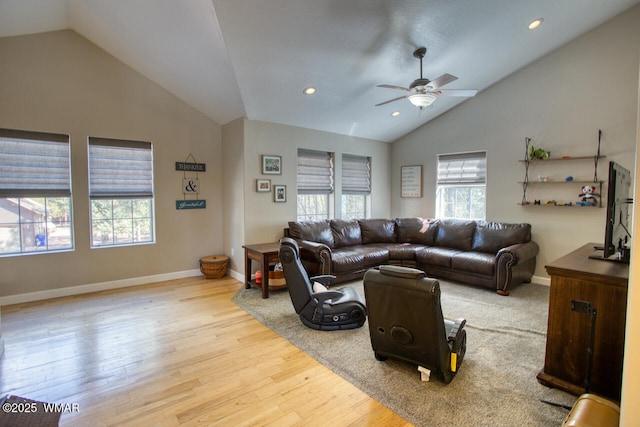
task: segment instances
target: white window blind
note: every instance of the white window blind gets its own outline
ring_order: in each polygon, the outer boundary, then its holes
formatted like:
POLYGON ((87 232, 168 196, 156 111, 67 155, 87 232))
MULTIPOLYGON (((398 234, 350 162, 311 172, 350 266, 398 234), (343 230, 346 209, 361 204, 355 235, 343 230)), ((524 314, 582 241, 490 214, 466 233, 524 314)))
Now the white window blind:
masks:
POLYGON ((152 147, 150 142, 119 140, 89 137, 89 188, 90 198, 136 198, 153 197, 153 170, 152 147))
POLYGON ((485 184, 486 180, 486 152, 471 152, 469 153, 447 154, 438 156, 438 168, 437 185, 458 184, 485 184))
POLYGON ((332 193, 334 189, 333 166, 333 161, 332 154, 328 152, 302 149, 298 149, 297 180, 297 190, 298 194, 328 194, 332 193))
POLYGON ((4 129, 0 129, 0 197, 37 197, 56 196, 67 197, 71 195, 69 135, 36 132, 4 129))
POLYGON ((342 159, 342 194, 355 194, 366 195, 371 193, 371 186, 370 158, 366 157, 347 154, 343 154, 342 159))

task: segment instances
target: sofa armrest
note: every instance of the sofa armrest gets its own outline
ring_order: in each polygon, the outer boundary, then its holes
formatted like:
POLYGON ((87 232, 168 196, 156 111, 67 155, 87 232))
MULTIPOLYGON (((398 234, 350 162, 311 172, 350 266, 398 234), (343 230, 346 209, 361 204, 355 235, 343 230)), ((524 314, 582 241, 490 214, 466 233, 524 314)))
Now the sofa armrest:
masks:
POLYGON ((539 252, 539 247, 536 242, 530 241, 513 245, 500 249, 496 256, 496 264, 497 268, 496 281, 497 292, 501 295, 508 295, 513 282, 519 283, 525 281, 529 281, 535 269, 535 261, 536 257, 539 252))
POLYGON ((331 274, 331 250, 327 245, 317 242, 305 240, 296 240, 299 246, 301 259, 311 261, 319 266, 317 274, 322 275, 331 274))
POLYGON ((499 250, 496 256, 498 259, 498 265, 500 262, 500 258, 505 257, 509 258, 511 265, 516 265, 520 262, 536 257, 539 252, 539 247, 537 243, 533 241, 528 241, 530 242, 516 244, 503 248, 499 250))

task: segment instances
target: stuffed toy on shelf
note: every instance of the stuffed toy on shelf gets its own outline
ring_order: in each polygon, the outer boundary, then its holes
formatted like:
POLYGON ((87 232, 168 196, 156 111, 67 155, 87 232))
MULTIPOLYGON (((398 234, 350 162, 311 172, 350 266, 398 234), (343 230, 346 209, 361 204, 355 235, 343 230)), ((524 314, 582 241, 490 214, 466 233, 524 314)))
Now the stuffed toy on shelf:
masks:
POLYGON ((596 193, 596 187, 589 185, 583 186, 579 195, 582 199, 575 204, 581 206, 598 206, 598 198, 601 194, 596 193))

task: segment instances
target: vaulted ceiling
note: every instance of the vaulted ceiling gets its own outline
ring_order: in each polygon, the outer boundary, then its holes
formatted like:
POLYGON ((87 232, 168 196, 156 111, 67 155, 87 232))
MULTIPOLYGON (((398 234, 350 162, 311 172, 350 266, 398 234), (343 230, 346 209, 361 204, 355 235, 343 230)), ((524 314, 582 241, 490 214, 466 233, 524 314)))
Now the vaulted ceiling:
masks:
POLYGON ((72 29, 212 119, 222 125, 241 117, 391 142, 459 104, 466 98, 439 96, 432 106, 420 110, 405 99, 379 106, 373 105, 406 94, 402 91, 376 87, 380 83, 406 87, 420 75, 419 61, 411 55, 418 46, 426 46, 423 75, 432 80, 445 73, 459 77, 445 89, 485 89, 526 65, 638 3, 639 0, 241 0, 0 0, 0 37, 12 36, 66 29, 72 29), (526 28, 531 21, 541 17, 544 23, 534 31, 526 28), (318 91, 312 96, 303 95, 303 88, 314 86, 318 91))

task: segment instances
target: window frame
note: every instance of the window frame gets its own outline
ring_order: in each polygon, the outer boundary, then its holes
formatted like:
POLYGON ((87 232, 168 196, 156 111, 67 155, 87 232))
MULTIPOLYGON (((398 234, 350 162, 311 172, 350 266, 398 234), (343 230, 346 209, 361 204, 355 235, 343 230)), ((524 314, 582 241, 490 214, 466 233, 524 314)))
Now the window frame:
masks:
POLYGON ((296 177, 297 181, 296 202, 296 217, 298 221, 314 221, 333 218, 333 206, 335 170, 334 165, 334 153, 321 150, 312 150, 299 148, 297 152, 297 164, 296 177), (312 209, 301 212, 301 206, 315 206, 317 209, 312 209), (317 207, 323 204, 326 208, 326 212, 318 212, 317 207), (316 201, 310 205, 303 199, 312 199, 316 201))
POLYGON ((8 220, 0 223, 1 235, 7 234, 8 238, 4 239, 7 249, 12 248, 11 235, 17 238, 12 250, 0 252, 0 257, 19 256, 73 251, 75 247, 73 220, 73 201, 71 187, 71 160, 70 135, 45 132, 9 129, 0 129, 0 204, 7 213, 8 220), (27 243, 33 234, 32 244, 27 243), (15 217, 15 222, 10 220, 15 217))
POLYGON ((88 156, 90 242, 91 249, 152 244, 156 243, 155 220, 155 208, 153 146, 152 142, 90 137, 87 144, 88 156), (136 205, 147 214, 137 217, 135 211, 136 205), (141 228, 146 230, 148 237, 139 238, 141 228), (118 231, 124 240, 118 241, 118 231), (122 214, 129 210, 130 214, 122 214), (146 207, 140 202, 145 201, 146 207))
POLYGON ((371 157, 344 153, 342 155, 342 165, 341 186, 342 190, 341 203, 341 218, 346 219, 351 219, 368 218, 370 210, 371 178, 371 157), (350 213, 346 208, 349 199, 355 198, 360 199, 355 204, 362 206, 362 209, 350 213))
MULTIPOLYGON (((436 218, 445 219, 485 220, 486 216, 486 196, 487 198, 486 185, 487 155, 486 151, 476 151, 474 152, 469 152, 449 154, 441 154, 437 156, 436 203, 436 218), (463 216, 453 216, 445 215, 445 210, 446 206, 444 200, 446 193, 450 190, 464 190, 468 192, 467 199, 468 207, 466 210, 469 215, 463 216), (472 215, 474 210, 472 208, 473 196, 472 192, 479 188, 483 188, 482 203, 482 217, 472 215)), ((458 212, 457 205, 454 204, 453 211, 458 212)))

